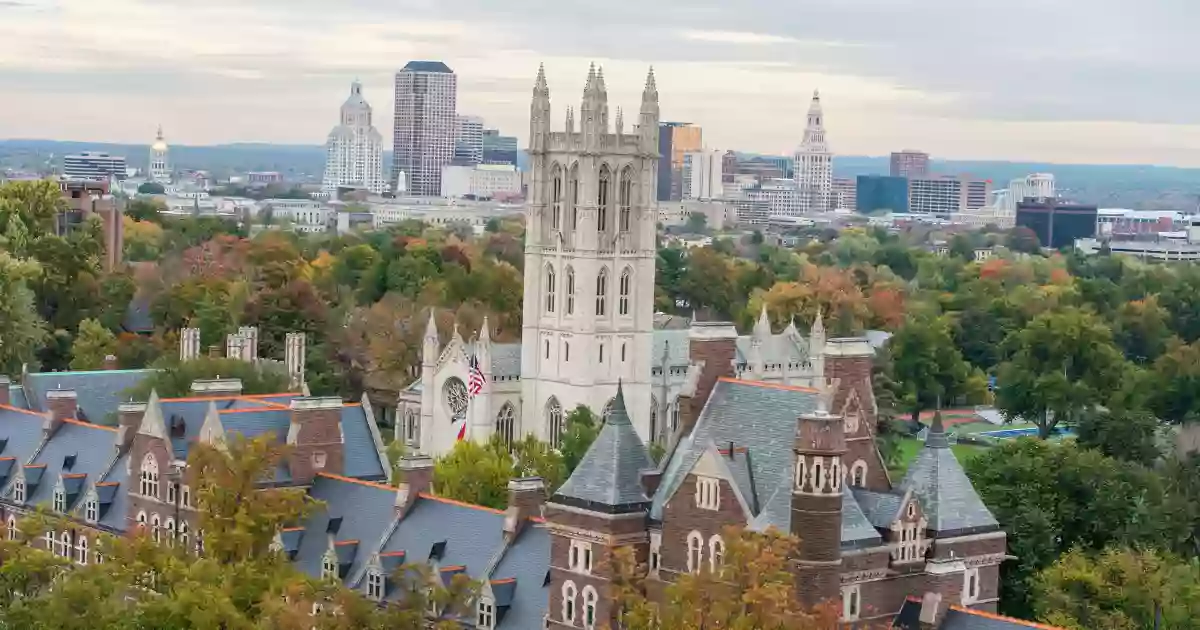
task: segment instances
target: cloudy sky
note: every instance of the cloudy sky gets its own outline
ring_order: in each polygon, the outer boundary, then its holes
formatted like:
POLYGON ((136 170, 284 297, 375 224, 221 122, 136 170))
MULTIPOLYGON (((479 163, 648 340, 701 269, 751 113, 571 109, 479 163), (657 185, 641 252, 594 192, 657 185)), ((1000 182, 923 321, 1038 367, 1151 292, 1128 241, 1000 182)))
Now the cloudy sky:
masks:
POLYGON ((1200 165, 1200 58, 1189 43, 1200 20, 1200 1, 1182 0, 615 0, 587 3, 568 0, 0 0, 0 138, 43 138, 129 142, 147 141, 160 121, 172 142, 187 144, 256 141, 315 144, 323 142, 352 79, 361 78, 384 136, 391 138, 391 74, 410 59, 444 59, 459 75, 459 109, 525 139, 529 93, 538 62, 545 62, 556 115, 579 100, 589 60, 604 65, 611 103, 635 112, 647 66, 656 68, 664 118, 699 123, 711 148, 788 153, 800 139, 810 93, 819 87, 825 104, 829 140, 838 154, 878 155, 902 148, 920 148, 943 158, 1200 165))

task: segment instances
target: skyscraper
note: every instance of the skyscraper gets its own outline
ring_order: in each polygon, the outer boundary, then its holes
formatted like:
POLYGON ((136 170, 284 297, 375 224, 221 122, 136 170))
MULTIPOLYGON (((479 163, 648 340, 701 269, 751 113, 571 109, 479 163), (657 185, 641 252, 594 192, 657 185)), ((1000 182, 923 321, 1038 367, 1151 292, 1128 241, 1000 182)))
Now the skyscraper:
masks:
POLYGON ((702 129, 690 123, 672 122, 661 122, 660 126, 659 141, 659 151, 661 158, 658 167, 659 171, 657 200, 681 200, 683 191, 683 162, 685 153, 700 151, 703 147, 702 129))
POLYGON ((106 181, 110 179, 124 180, 127 176, 126 159, 122 156, 117 156, 102 152, 85 151, 80 154, 63 156, 63 176, 68 179, 83 179, 95 181, 106 181))
POLYGON ((682 199, 720 199, 724 196, 723 183, 723 161, 724 153, 718 150, 704 150, 696 152, 689 152, 685 154, 682 174, 683 182, 682 199))
POLYGON ((408 193, 419 196, 434 196, 440 193, 441 168, 453 160, 456 125, 456 105, 457 83, 456 75, 445 63, 438 61, 411 61, 395 75, 394 155, 391 177, 392 184, 399 180, 400 172, 405 173, 408 193))
POLYGON ((794 173, 800 194, 800 212, 822 212, 830 210, 830 196, 832 184, 832 155, 826 141, 822 108, 818 91, 814 91, 807 118, 807 124, 800 147, 796 150, 794 173))
POLYGON ((351 84, 350 95, 341 107, 339 124, 330 132, 327 142, 327 160, 323 182, 323 191, 334 194, 339 186, 352 185, 363 186, 376 195, 384 192, 386 185, 383 173, 383 143, 382 136, 373 125, 372 108, 362 96, 362 84, 356 81, 351 84))
POLYGON ((453 157, 456 164, 469 165, 481 164, 483 156, 483 119, 476 116, 458 115, 456 119, 455 144, 453 157))
POLYGON ((482 139, 483 164, 507 164, 516 165, 518 161, 518 139, 514 136, 501 136, 498 129, 484 129, 482 139))
POLYGON ((172 177, 169 155, 169 147, 165 141, 161 125, 157 128, 156 141, 151 145, 149 164, 149 173, 151 181, 161 184, 170 184, 172 177))
POLYGON ((890 175, 894 177, 919 178, 926 178, 929 174, 929 154, 919 151, 906 149, 902 151, 890 153, 890 175))

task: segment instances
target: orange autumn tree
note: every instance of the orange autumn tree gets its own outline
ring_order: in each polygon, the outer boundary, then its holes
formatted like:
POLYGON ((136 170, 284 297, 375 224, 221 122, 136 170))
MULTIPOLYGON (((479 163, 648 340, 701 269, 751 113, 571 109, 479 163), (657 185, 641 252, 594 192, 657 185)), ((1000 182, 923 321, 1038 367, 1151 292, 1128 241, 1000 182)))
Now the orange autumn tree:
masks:
POLYGON ((799 542, 796 537, 771 530, 765 533, 748 532, 741 528, 729 527, 722 532, 725 548, 722 566, 717 572, 705 570, 695 574, 683 574, 663 589, 660 601, 652 601, 645 596, 644 566, 637 566, 629 547, 617 551, 617 575, 613 585, 615 605, 621 611, 619 623, 610 630, 833 630, 839 627, 839 602, 829 602, 815 608, 806 608, 796 597, 792 560, 796 555, 799 542))

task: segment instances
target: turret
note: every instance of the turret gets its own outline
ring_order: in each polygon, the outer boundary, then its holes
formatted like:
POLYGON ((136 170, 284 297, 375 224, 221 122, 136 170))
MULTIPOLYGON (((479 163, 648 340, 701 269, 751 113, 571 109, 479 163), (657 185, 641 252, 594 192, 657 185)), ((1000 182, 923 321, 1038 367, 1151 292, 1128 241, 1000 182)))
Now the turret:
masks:
POLYGON ((550 129, 550 121, 551 115, 550 96, 543 65, 539 65, 539 69, 536 78, 531 105, 530 126, 530 147, 532 151, 545 151, 550 129))
POLYGON ((434 309, 431 308, 426 330, 423 340, 422 362, 423 366, 432 367, 437 361, 440 350, 440 344, 436 322, 434 309))
POLYGON ((795 461, 791 511, 791 531, 801 539, 796 565, 798 597, 805 603, 813 606, 838 598, 841 557, 840 544, 844 472, 842 461, 846 446, 841 417, 827 412, 828 393, 822 392, 817 411, 798 417, 794 446, 795 461))
POLYGON ((638 127, 642 151, 646 153, 657 153, 659 137, 659 109, 657 88, 653 68, 650 67, 643 92, 638 127))

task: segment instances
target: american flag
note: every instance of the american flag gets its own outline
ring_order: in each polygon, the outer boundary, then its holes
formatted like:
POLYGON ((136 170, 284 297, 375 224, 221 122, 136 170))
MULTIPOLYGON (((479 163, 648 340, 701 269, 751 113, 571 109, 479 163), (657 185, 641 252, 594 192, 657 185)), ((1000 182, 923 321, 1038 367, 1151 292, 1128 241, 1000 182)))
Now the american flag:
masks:
POLYGON ((470 362, 468 389, 469 394, 472 398, 480 394, 486 382, 486 378, 480 369, 478 359, 476 355, 472 355, 470 362))

